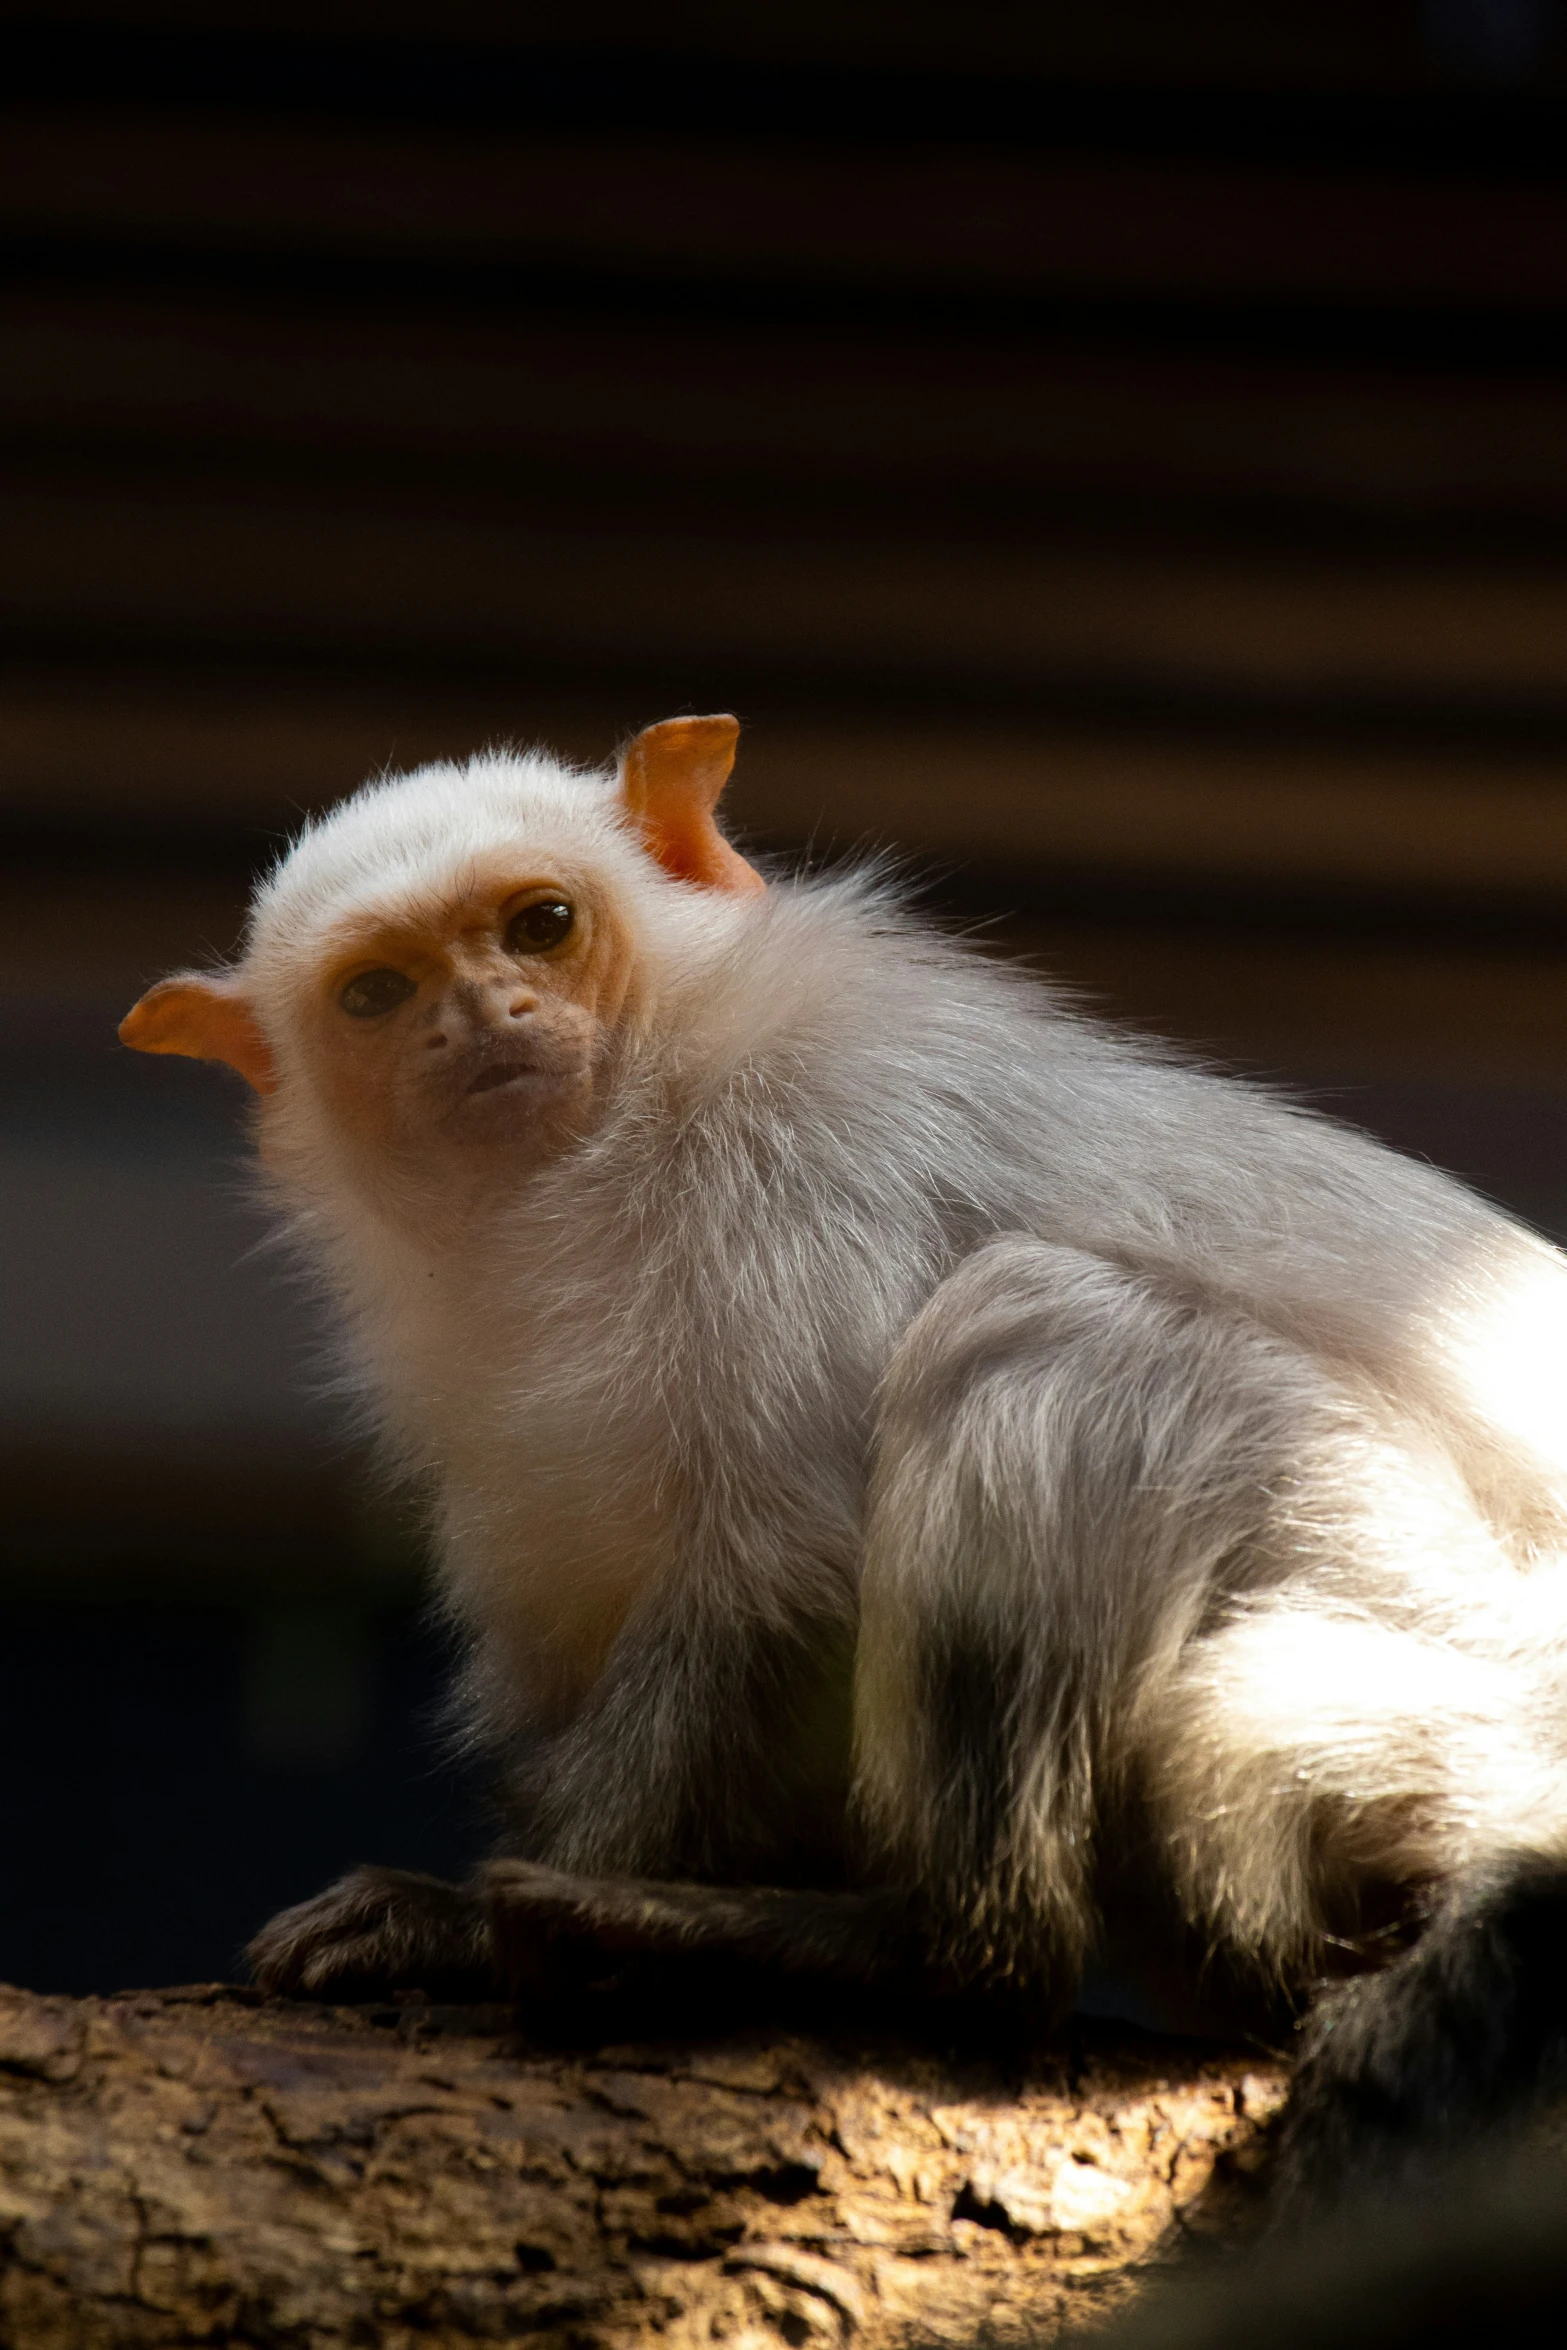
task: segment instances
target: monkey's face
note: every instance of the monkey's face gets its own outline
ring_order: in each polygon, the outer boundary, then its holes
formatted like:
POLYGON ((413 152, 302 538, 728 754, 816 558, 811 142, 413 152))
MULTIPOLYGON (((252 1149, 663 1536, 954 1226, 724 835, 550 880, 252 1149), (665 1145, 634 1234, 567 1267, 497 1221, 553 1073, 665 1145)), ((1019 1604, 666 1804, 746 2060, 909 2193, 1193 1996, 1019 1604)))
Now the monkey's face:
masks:
POLYGON ((302 1075, 335 1126, 378 1151, 404 1156, 501 1149, 509 1161, 550 1155, 590 1124, 611 1039, 627 1008, 632 960, 626 925, 607 892, 582 872, 502 863, 465 875, 462 888, 443 900, 356 914, 334 934, 309 989, 291 1006, 302 1075))
POLYGON ((617 778, 576 774, 537 754, 483 753, 462 771, 443 764, 374 783, 304 833, 258 895, 244 958, 230 970, 178 973, 150 988, 121 1023, 121 1039, 135 1049, 227 1062, 263 1097, 262 1146, 276 1169, 286 1161, 312 1185, 343 1172, 385 1194, 404 1173, 427 1204, 457 1157, 486 1175, 549 1156, 590 1127, 612 1074, 615 1039, 644 1018, 659 987, 657 939, 674 969, 693 938, 724 934, 766 885, 720 833, 713 812, 734 757, 737 721, 718 716, 666 720, 628 745, 617 778))

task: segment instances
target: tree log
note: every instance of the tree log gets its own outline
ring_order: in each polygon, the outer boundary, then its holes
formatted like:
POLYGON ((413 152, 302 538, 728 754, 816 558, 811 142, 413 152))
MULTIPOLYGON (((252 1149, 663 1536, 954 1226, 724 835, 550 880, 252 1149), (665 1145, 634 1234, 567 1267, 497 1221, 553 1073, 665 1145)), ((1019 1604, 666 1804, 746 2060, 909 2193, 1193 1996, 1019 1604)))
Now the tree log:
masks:
POLYGON ((0 2343, 27 2350, 213 2345, 408 2350, 514 2340, 616 2350, 657 2337, 677 2350, 721 2342, 735 2350, 1047 2335, 1110 2306, 1179 2241, 1236 2225, 1284 2079, 1277 2065, 1090 2024, 1019 2070, 903 2037, 754 2030, 703 2040, 552 2049, 520 2039, 513 2012, 422 2004, 337 2009, 282 2002, 219 1986, 74 2000, 0 1990, 0 2343))

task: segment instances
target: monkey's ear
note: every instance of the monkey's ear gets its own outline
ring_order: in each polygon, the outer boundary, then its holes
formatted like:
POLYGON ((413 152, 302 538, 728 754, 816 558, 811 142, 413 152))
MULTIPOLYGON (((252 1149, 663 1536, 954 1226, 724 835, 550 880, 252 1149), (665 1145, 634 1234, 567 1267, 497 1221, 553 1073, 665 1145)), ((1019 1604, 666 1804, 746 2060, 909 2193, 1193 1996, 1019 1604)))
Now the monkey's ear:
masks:
POLYGON ((261 1096, 275 1092, 278 1086, 270 1051, 238 983, 231 977, 182 972, 156 984, 141 997, 119 1026, 120 1041, 139 1051, 221 1061, 235 1069, 261 1096))
POLYGON ((733 894, 753 894, 766 888, 761 875, 724 839, 713 813, 733 765, 740 726, 729 714, 671 719, 648 727, 631 742, 622 763, 621 786, 624 803, 652 857, 672 876, 733 894))

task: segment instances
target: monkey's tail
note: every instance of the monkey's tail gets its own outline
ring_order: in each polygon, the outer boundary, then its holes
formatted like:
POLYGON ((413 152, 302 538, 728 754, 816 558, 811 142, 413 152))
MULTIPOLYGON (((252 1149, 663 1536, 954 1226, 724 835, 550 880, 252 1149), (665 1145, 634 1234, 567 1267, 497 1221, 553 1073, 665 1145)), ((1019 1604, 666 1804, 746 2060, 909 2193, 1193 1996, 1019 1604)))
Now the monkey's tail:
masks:
POLYGON ((1567 1861, 1517 1856, 1451 1881, 1418 1942, 1385 1969, 1325 1995, 1311 2017, 1277 2142, 1273 2173, 1274 2209, 1286 2224, 1405 2187, 1434 2160, 1472 2145, 1480 2135, 1517 2122, 1567 2088, 1567 1861))

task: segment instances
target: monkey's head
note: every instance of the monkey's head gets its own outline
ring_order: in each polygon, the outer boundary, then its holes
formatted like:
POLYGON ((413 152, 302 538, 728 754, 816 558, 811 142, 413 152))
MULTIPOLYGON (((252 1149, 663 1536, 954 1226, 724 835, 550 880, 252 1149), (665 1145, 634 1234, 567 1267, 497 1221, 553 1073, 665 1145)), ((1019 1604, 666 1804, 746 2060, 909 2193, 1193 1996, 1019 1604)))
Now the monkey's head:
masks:
POLYGON ((666 721, 635 738, 614 776, 576 773, 539 754, 486 754, 462 768, 444 764, 373 784, 306 829, 258 892, 241 961, 226 972, 176 974, 146 992, 118 1032, 134 1049, 225 1061, 264 1101, 263 1139, 347 1158, 368 1175, 501 1157, 510 1168, 547 1157, 590 1125, 615 1042, 649 1017, 660 986, 701 941, 725 934, 764 883, 718 831, 714 810, 732 765, 739 726, 728 715, 666 721))

